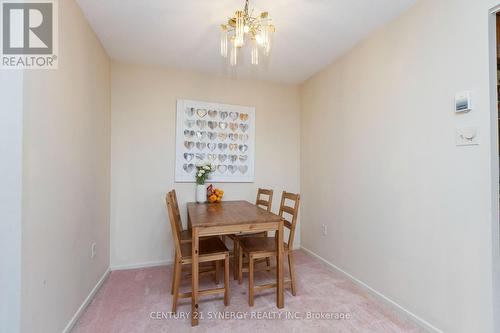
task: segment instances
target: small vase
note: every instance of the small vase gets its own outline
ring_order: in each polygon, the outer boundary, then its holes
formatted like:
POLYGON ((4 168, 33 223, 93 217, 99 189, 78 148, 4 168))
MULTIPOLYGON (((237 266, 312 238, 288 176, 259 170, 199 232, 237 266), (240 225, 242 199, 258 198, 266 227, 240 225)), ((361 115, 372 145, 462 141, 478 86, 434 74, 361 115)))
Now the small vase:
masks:
POLYGON ((207 192, 205 186, 206 185, 201 185, 197 184, 196 187, 196 202, 201 203, 205 203, 206 201, 207 192))

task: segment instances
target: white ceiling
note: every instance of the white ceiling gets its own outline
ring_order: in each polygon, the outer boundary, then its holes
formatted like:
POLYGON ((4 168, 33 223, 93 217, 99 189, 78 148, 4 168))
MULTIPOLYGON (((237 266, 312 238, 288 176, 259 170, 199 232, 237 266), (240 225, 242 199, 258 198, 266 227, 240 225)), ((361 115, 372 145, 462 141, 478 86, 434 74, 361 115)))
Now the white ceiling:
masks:
MULTIPOLYGON (((153 64, 176 68, 227 75, 231 74, 219 55, 220 27, 234 11, 243 7, 244 0, 77 0, 91 25, 99 37, 111 58, 122 61, 145 64, 153 64)), ((256 69, 249 65, 244 65, 237 68, 236 73, 237 77, 253 78, 288 83, 298 83, 302 82, 332 62, 372 31, 414 4, 415 0, 250 0, 250 8, 255 8, 257 12, 268 10, 277 29, 269 63, 256 69)), ((245 60, 249 63, 249 53, 245 60)))

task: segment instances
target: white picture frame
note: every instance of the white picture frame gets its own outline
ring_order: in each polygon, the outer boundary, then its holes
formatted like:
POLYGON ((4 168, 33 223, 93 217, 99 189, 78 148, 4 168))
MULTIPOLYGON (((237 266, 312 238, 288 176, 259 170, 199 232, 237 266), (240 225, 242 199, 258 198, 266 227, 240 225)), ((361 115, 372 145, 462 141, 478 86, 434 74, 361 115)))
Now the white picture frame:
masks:
POLYGON ((207 163, 211 164, 216 168, 207 181, 212 183, 227 182, 254 182, 255 136, 255 107, 189 100, 177 100, 176 130, 175 182, 195 182, 196 165, 207 163))

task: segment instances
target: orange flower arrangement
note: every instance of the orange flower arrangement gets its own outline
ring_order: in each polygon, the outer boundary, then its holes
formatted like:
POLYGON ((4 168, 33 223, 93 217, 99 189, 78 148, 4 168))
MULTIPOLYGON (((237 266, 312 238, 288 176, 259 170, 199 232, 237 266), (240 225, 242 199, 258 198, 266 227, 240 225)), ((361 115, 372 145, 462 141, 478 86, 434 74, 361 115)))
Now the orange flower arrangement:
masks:
POLYGON ((213 188, 213 187, 211 184, 207 189, 207 197, 209 202, 212 203, 216 203, 221 202, 224 192, 223 190, 217 188, 213 188))

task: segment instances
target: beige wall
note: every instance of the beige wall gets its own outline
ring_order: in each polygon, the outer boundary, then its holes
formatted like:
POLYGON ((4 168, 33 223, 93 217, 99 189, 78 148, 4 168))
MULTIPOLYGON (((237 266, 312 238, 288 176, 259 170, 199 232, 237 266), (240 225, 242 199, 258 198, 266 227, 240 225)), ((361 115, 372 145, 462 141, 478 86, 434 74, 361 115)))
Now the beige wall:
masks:
POLYGON ((0 171, 1 184, 0 191, 0 303, 0 332, 19 332, 20 323, 21 267, 22 200, 22 149, 23 105, 23 72, 15 71, 2 71, 0 78, 0 150, 1 154, 0 171))
POLYGON ((224 183, 217 185, 225 190, 225 200, 244 199, 255 201, 256 187, 269 187, 275 190, 275 204, 273 210, 277 212, 277 202, 282 190, 299 191, 300 139, 298 87, 252 81, 226 79, 154 67, 145 67, 112 63, 112 171, 111 200, 111 263, 113 267, 130 267, 136 265, 172 261, 172 242, 164 198, 167 191, 173 188, 177 190, 185 225, 185 202, 194 201, 195 183, 174 183, 176 99, 189 99, 252 106, 256 106, 256 130, 255 183, 234 184, 224 183))
POLYGON ((22 332, 61 332, 109 266, 109 201, 110 159, 110 65, 107 55, 73 0, 59 1, 59 69, 51 71, 40 70, 26 71, 24 79, 24 139, 22 265, 22 332), (91 245, 95 241, 97 245, 97 257, 90 259, 91 245))
POLYGON ((421 0, 406 13, 377 31, 339 60, 307 81, 301 88, 301 188, 303 200, 302 223, 302 245, 339 267, 437 328, 447 332, 492 332, 492 239, 496 232, 491 222, 498 219, 491 198, 492 189, 490 161, 490 128, 490 107, 488 47, 488 10, 496 1, 444 0, 421 0), (461 126, 478 126, 481 134, 481 145, 469 147, 455 147, 455 128, 461 126), (453 111, 454 93, 464 90, 473 90, 475 110, 466 115, 455 115, 453 111), (328 236, 321 236, 321 224, 328 225, 328 236))

